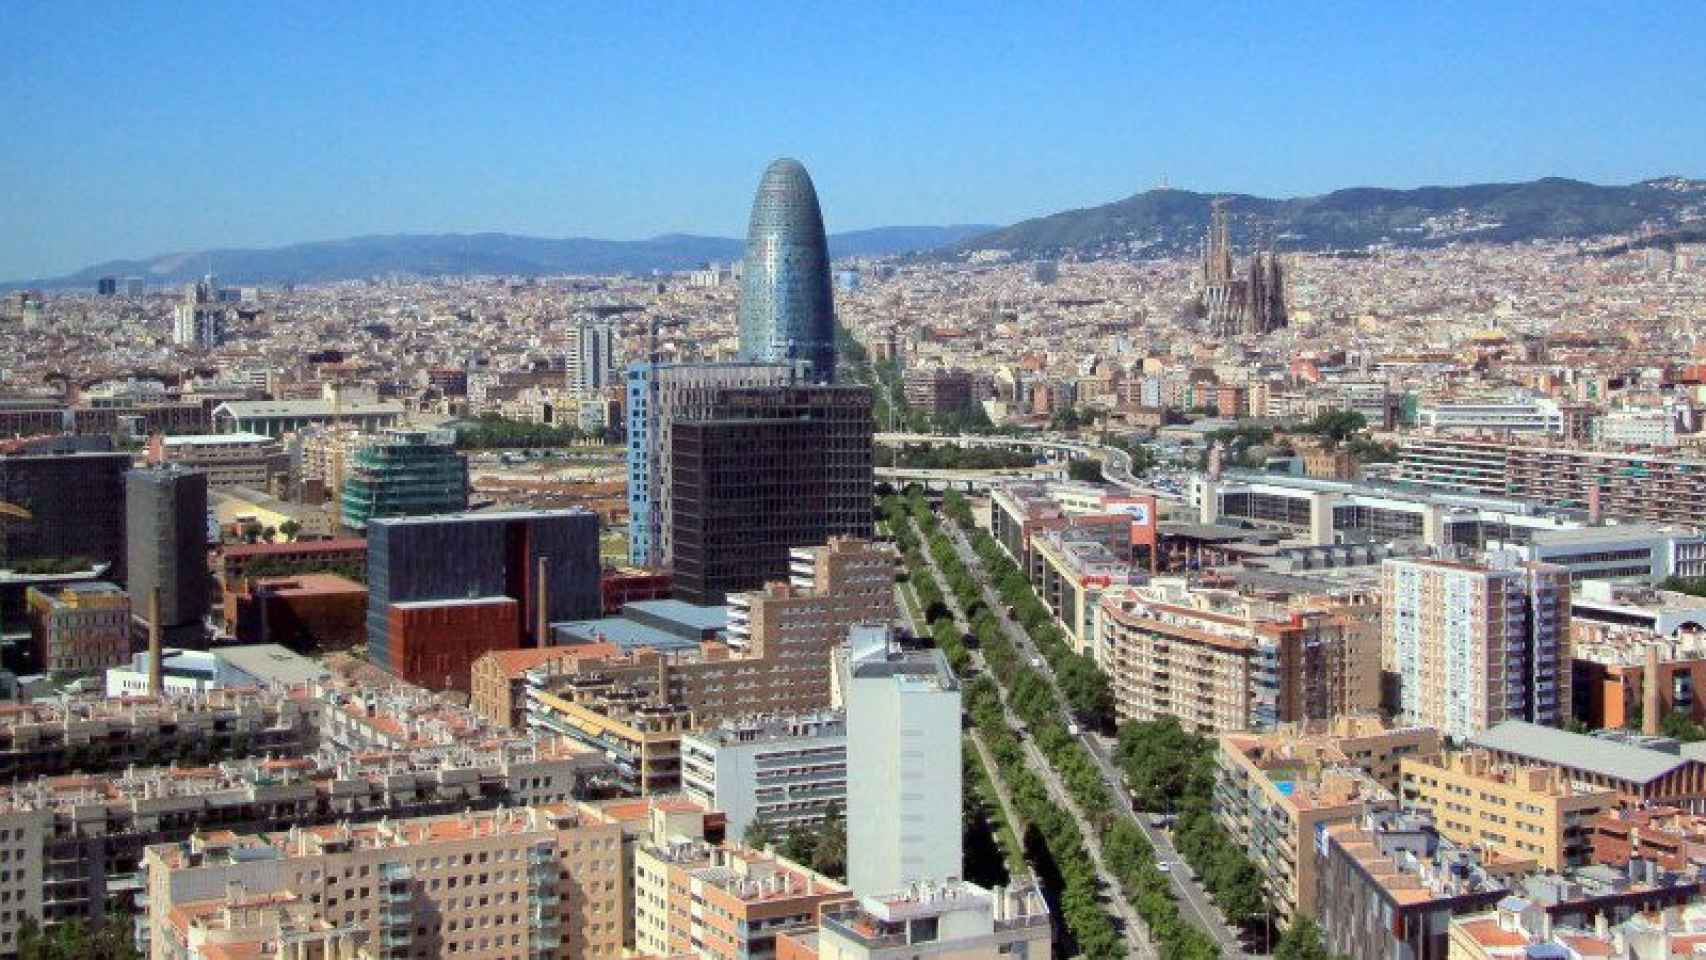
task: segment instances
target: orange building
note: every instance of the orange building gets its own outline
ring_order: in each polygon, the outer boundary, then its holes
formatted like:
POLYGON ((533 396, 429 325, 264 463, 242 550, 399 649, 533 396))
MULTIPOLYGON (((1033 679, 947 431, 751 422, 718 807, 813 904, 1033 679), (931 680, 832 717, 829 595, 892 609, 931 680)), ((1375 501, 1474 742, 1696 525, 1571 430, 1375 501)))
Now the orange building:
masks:
POLYGON ((494 650, 514 649, 520 632, 520 606, 512 597, 483 597, 460 600, 413 601, 392 604, 388 611, 390 663, 381 665, 408 682, 436 690, 469 691, 472 665, 480 656, 494 650))
POLYGON ((496 650, 485 653, 477 658, 471 668, 470 707, 488 721, 504 727, 522 727, 525 721, 525 680, 527 672, 546 664, 561 662, 567 668, 571 660, 616 657, 622 651, 613 643, 586 643, 551 647, 496 650))
POLYGON ((294 576, 241 578, 226 594, 226 620, 242 643, 277 643, 299 651, 341 650, 366 643, 367 588, 361 583, 333 574, 311 573, 294 576))

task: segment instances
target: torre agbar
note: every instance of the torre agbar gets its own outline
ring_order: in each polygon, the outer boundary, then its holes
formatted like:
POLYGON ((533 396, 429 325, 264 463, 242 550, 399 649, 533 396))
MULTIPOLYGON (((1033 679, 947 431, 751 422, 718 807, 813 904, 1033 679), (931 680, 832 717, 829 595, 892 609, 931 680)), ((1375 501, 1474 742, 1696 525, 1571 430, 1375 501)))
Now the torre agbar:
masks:
POLYGON ((817 195, 807 170, 796 160, 783 158, 770 163, 761 180, 751 214, 739 314, 741 359, 774 362, 805 361, 809 380, 822 383, 833 382, 835 365, 834 314, 826 237, 817 195))

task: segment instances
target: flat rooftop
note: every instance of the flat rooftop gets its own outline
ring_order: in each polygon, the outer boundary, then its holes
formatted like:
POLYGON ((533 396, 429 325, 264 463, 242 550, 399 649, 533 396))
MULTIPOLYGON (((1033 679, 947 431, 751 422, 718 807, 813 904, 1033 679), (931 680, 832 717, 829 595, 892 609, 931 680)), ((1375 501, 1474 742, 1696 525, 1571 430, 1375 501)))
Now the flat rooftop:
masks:
POLYGON ((1599 737, 1572 733, 1523 721, 1505 721, 1472 738, 1472 745, 1504 752, 1543 763, 1597 774, 1639 784, 1653 781, 1686 764, 1696 761, 1680 756, 1599 737))

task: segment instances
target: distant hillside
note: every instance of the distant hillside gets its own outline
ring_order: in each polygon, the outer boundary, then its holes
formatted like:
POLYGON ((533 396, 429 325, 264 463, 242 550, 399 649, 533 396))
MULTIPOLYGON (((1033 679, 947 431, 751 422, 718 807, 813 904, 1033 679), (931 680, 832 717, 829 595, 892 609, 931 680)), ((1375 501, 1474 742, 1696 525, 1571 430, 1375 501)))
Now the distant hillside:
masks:
MULTIPOLYGON (((57 288, 93 286, 101 276, 139 276, 152 285, 175 284, 198 278, 212 268, 222 281, 237 284, 322 282, 394 274, 422 276, 601 274, 685 270, 714 261, 728 262, 744 255, 744 240, 677 234, 636 241, 615 241, 581 238, 547 239, 497 233, 369 236, 261 249, 219 249, 104 262, 61 277, 20 281, 0 286, 57 288)), ((992 229, 989 225, 883 227, 832 235, 829 240, 832 257, 882 256, 934 249, 992 229)))
POLYGON ((1233 241, 1240 245, 1271 242, 1280 249, 1355 249, 1373 245, 1430 246, 1456 241, 1520 242, 1538 239, 1585 238, 1635 230, 1645 224, 1670 225, 1684 219, 1706 216, 1706 181, 1664 178, 1623 186, 1603 186, 1557 177, 1528 182, 1398 190, 1354 187, 1315 197, 1272 199, 1239 194, 1217 195, 1169 189, 1153 190, 1101 206, 1061 212, 967 238, 942 255, 961 255, 980 250, 1001 250, 1020 257, 1170 256, 1197 251, 1207 227, 1212 199, 1224 196, 1232 217, 1233 241))

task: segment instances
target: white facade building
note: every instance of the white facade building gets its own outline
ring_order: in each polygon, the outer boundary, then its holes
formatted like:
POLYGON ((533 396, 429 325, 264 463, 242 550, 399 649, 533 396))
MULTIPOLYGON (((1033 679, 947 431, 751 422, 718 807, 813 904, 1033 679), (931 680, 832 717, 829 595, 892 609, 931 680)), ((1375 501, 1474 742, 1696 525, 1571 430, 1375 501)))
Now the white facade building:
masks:
POLYGON ((796 826, 822 823, 833 809, 845 815, 847 804, 847 743, 845 719, 839 711, 795 717, 770 717, 728 722, 717 727, 684 735, 681 746, 683 792, 707 808, 724 812, 728 837, 741 838, 755 821, 763 821, 784 832, 796 826))
POLYGON ((1565 414, 1556 402, 1546 398, 1527 400, 1474 400, 1439 402, 1424 405, 1418 408, 1418 425, 1423 428, 1447 432, 1493 433, 1542 433, 1562 437, 1566 432, 1565 414))
POLYGON ((958 878, 962 871, 960 685, 940 650, 902 651, 891 645, 887 626, 853 627, 849 645, 834 654, 835 691, 846 711, 848 883, 859 896, 880 897, 906 889, 911 883, 958 878))

